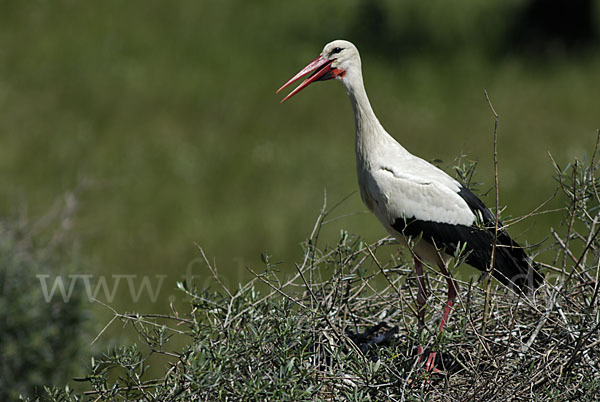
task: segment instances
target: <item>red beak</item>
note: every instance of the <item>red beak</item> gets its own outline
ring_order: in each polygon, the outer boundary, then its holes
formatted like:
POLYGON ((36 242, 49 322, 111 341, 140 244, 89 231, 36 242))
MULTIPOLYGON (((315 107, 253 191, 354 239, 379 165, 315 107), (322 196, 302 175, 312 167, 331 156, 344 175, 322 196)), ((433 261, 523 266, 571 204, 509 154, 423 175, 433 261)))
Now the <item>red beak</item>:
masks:
POLYGON ((310 63, 299 72, 275 92, 278 93, 285 88, 294 82, 312 72, 314 73, 305 80, 281 101, 282 103, 300 91, 313 82, 323 79, 333 78, 333 76, 323 77, 328 73, 332 71, 331 64, 333 60, 329 60, 321 56, 310 63))

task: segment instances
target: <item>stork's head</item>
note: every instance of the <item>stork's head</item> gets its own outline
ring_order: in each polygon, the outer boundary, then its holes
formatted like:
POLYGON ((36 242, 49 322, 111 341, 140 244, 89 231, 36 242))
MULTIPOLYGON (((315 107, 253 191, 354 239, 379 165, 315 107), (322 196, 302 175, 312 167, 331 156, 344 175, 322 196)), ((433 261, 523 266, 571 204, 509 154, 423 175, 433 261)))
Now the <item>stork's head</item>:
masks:
POLYGON ((349 77, 360 75, 361 63, 359 54, 357 49, 351 42, 343 40, 336 40, 326 44, 319 57, 310 63, 282 86, 277 93, 299 79, 311 73, 313 73, 280 102, 283 102, 288 99, 313 82, 318 81, 328 80, 333 78, 344 81, 349 79, 349 77))

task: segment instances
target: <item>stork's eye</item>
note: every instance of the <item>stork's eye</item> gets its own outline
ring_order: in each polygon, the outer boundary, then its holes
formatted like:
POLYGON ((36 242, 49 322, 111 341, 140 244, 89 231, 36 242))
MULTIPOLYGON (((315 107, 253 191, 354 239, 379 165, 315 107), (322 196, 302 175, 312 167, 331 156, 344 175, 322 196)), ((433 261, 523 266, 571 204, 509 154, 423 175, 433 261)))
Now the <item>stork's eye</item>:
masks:
POLYGON ((341 52, 343 49, 339 47, 334 48, 331 52, 330 55, 336 54, 341 52))

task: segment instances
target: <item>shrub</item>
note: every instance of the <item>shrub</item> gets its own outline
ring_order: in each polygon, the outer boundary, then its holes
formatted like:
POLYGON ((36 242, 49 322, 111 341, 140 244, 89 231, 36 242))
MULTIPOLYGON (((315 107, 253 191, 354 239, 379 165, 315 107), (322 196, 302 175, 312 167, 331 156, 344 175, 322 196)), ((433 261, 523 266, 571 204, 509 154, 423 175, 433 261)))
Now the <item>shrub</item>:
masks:
POLYGON ((46 301, 40 289, 39 275, 55 275, 69 272, 78 261, 73 252, 73 242, 68 233, 75 206, 74 198, 68 196, 65 203, 57 204, 46 216, 32 223, 26 219, 5 219, 0 225, 0 400, 15 400, 20 396, 33 397, 43 392, 43 385, 63 384, 81 369, 81 356, 85 355, 81 337, 84 331, 85 314, 82 303, 82 290, 76 287, 68 304, 58 298, 46 301))
MULTIPOLYGON (((473 280, 465 282, 447 329, 439 335, 437 329, 446 282, 435 273, 428 276, 432 288, 425 332, 416 332, 416 280, 412 267, 396 249, 383 247, 390 239, 368 244, 343 231, 334 247, 319 247, 319 231, 329 211, 319 215, 314 231, 304 245, 304 258, 291 278, 282 278, 270 256, 264 255, 265 270, 260 274, 249 268, 256 278, 234 291, 223 286, 217 290, 197 289, 191 281, 179 284, 180 290, 188 296, 189 310, 168 315, 114 314, 141 334, 142 344, 118 347, 93 360, 89 374, 80 380, 87 382, 89 389, 85 395, 59 388, 48 389, 49 400, 159 400, 163 401, 214 400, 394 400, 416 399, 463 400, 472 395, 481 400, 574 400, 594 400, 600 391, 599 337, 600 189, 597 172, 600 165, 596 151, 589 161, 575 161, 563 169, 556 165, 556 176, 565 200, 561 227, 550 230, 553 242, 537 252, 554 255, 552 263, 541 263, 547 272, 545 283, 530 297, 519 296, 498 283, 485 287, 474 286, 473 280), (442 375, 425 373, 415 358, 415 345, 439 351, 438 367, 445 369, 442 375), (148 379, 144 375, 150 356, 159 355, 170 360, 162 377, 148 379), (169 349, 169 341, 173 336, 188 340, 183 350, 169 349), (375 325, 383 321, 397 326, 375 325)), ((215 268, 205 258, 216 285, 222 284, 215 268)))

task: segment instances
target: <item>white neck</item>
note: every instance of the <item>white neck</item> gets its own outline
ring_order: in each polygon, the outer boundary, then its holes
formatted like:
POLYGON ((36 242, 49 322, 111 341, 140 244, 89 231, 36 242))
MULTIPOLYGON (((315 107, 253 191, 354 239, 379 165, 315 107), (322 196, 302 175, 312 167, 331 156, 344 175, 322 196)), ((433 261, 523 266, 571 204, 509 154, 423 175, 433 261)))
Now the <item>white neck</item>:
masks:
POLYGON ((387 133, 377 118, 370 104, 364 85, 361 71, 359 69, 347 74, 342 80, 348 95, 351 101, 354 113, 356 134, 356 140, 355 144, 358 163, 362 163, 367 162, 380 146, 384 146, 391 141, 397 144, 395 140, 387 133))

